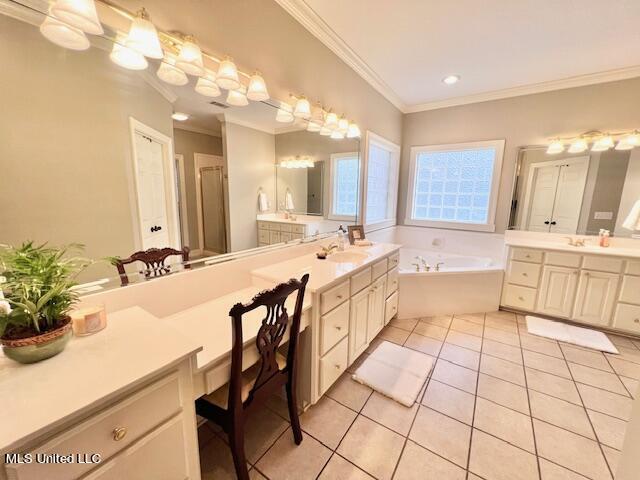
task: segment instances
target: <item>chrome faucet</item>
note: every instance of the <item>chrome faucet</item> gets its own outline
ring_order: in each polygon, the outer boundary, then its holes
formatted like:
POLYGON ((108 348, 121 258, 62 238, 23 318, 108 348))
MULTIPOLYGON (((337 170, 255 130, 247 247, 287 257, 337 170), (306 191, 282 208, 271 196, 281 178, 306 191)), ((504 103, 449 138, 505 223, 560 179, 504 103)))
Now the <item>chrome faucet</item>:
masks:
POLYGON ((422 256, 416 256, 415 259, 419 261, 421 265, 426 272, 430 271, 431 267, 422 256))
POLYGON ((439 271, 440 270, 440 266, 445 264, 443 263, 445 262, 438 262, 435 267, 435 271, 439 271))
POLYGON ((584 247, 585 245, 586 239, 575 238, 575 239, 571 237, 566 237, 564 238, 568 239, 568 243, 570 246, 579 247, 584 247))
POLYGON ((338 249, 338 245, 335 243, 331 243, 331 244, 325 247, 326 246, 322 246, 322 251, 325 255, 329 255, 334 252, 333 251, 338 249))
POLYGON ((418 263, 413 263, 410 265, 415 266, 416 270, 416 272, 420 272, 420 264, 418 263))

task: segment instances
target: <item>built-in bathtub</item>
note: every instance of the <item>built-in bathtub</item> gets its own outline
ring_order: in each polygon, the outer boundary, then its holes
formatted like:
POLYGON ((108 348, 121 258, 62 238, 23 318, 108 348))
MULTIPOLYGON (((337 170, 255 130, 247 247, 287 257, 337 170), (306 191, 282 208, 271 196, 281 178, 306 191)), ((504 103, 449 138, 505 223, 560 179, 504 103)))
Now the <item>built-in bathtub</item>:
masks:
POLYGON ((398 314, 400 318, 422 317, 453 313, 471 313, 497 310, 499 305, 504 271, 504 235, 404 226, 396 226, 374 232, 367 233, 367 237, 375 241, 388 242, 403 245, 400 251, 399 276, 399 303, 398 314), (426 272, 422 260, 431 268, 426 272), (415 265, 416 263, 420 265, 419 271, 415 265))

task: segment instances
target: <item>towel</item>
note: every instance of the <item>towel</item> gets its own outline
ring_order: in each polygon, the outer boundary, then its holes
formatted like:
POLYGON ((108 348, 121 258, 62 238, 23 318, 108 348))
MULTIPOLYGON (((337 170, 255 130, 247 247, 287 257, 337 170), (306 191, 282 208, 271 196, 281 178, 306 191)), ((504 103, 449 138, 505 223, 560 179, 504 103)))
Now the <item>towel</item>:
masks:
POLYGON ((285 209, 288 210, 294 210, 294 206, 293 199, 291 191, 287 190, 285 197, 285 209))
POLYGON ((260 192, 258 196, 258 203, 259 211, 262 212, 267 212, 269 209, 269 201, 267 196, 265 192, 260 192))
POLYGON ((629 214, 623 223, 622 227, 629 230, 640 230, 640 199, 636 201, 629 214))

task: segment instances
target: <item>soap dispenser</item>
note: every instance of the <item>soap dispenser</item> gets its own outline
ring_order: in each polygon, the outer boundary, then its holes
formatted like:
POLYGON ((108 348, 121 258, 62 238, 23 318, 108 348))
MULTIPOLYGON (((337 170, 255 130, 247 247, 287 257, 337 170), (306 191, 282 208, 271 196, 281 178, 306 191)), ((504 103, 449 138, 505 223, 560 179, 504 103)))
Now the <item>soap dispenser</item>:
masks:
POLYGON ((345 240, 346 232, 344 229, 343 225, 340 225, 337 232, 338 236, 338 251, 344 251, 345 247, 345 240))

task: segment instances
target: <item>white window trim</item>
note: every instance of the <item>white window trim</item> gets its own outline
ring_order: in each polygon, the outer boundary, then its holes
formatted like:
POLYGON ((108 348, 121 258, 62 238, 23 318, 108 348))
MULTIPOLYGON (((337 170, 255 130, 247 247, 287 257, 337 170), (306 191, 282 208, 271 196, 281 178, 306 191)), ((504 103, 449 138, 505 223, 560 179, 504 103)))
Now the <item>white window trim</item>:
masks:
MULTIPOLYGON (((350 158, 355 157, 359 160, 359 152, 346 152, 342 153, 330 154, 329 188, 329 210, 327 218, 331 220, 353 220, 358 213, 358 193, 356 193, 356 211, 354 215, 334 215, 334 182, 335 162, 342 158, 350 158)), ((360 182, 360 177, 357 182, 358 186, 360 182)))
POLYGON ((407 225, 487 232, 495 232, 495 221, 499 189, 504 152, 505 140, 496 140, 425 146, 415 146, 410 149, 410 165, 405 224, 407 225), (458 222, 440 221, 420 220, 412 218, 417 166, 417 156, 421 153, 430 152, 470 150, 491 147, 495 149, 496 153, 488 209, 488 218, 486 223, 458 222))
POLYGON ((386 228, 397 224, 397 211, 400 158, 401 147, 385 138, 368 130, 366 133, 362 180, 363 190, 363 201, 360 216, 363 220, 363 224, 365 231, 371 231, 386 228), (392 213, 387 218, 373 222, 367 222, 366 214, 367 210, 368 176, 369 152, 371 144, 375 144, 386 150, 390 151, 392 155, 392 168, 390 171, 390 181, 391 189, 390 194, 391 200, 391 204, 387 211, 392 213))

